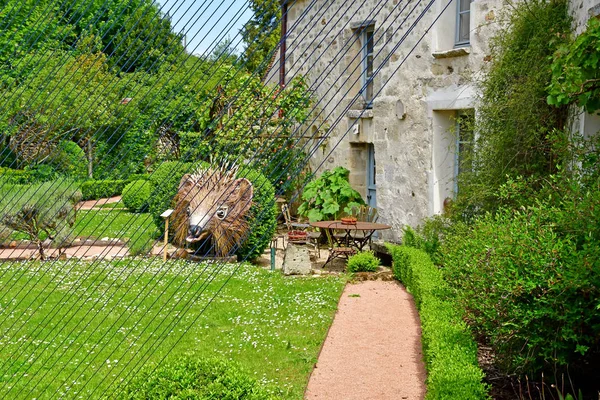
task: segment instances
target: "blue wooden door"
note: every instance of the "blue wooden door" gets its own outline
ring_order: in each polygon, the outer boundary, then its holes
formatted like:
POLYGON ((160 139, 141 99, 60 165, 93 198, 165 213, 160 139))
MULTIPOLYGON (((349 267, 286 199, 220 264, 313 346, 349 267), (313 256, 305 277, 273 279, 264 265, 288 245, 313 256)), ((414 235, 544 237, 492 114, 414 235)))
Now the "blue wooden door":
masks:
POLYGON ((367 177, 367 204, 372 207, 377 207, 376 194, 376 166, 374 146, 373 144, 368 144, 368 154, 367 177))

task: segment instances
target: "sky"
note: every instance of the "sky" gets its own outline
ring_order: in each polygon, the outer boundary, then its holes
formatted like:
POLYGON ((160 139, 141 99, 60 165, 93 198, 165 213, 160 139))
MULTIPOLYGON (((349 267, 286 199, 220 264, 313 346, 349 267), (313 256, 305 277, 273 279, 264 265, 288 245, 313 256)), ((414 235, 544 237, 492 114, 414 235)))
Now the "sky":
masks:
POLYGON ((172 23, 176 32, 185 34, 187 51, 199 55, 210 53, 216 44, 228 37, 232 40, 238 51, 242 50, 240 30, 246 21, 252 17, 252 13, 246 0, 157 0, 162 7, 163 13, 170 15, 172 23))

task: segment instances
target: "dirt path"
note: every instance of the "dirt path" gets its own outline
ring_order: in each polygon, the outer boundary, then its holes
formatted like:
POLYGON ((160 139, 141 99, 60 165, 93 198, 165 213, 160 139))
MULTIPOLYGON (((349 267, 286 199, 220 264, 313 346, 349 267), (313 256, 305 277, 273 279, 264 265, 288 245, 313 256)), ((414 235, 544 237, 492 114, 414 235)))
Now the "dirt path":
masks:
MULTIPOLYGON (((128 255, 128 248, 122 245, 102 246, 94 246, 85 245, 70 247, 65 249, 65 256, 68 258, 100 259, 118 257, 123 257, 128 255)), ((38 251, 34 249, 5 248, 7 249, 0 249, 0 260, 28 260, 36 258, 38 255, 38 251)), ((58 250, 54 249, 45 249, 45 255, 48 257, 58 257, 58 250)))
POLYGON ((115 197, 93 200, 83 201, 77 204, 77 210, 90 210, 98 208, 103 205, 108 204, 116 203, 121 200, 121 196, 113 196, 115 197))
POLYGON ((342 400, 360 400, 375 399, 380 400, 423 399, 425 392, 424 384, 426 376, 422 358, 420 336, 420 323, 412 297, 397 282, 366 281, 360 283, 347 285, 341 297, 337 313, 309 382, 305 395, 305 399, 342 400))

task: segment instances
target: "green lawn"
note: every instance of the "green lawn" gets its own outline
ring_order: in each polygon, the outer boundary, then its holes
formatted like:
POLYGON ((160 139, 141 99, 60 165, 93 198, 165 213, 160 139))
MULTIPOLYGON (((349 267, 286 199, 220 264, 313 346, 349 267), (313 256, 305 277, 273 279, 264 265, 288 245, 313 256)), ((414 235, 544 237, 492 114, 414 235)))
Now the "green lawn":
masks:
MULTIPOLYGON (((118 238, 123 240, 138 247, 142 247, 146 243, 151 243, 158 235, 158 231, 152 220, 150 214, 145 213, 141 214, 131 213, 127 211, 119 210, 113 210, 109 208, 105 210, 100 210, 78 211, 77 218, 72 230, 73 237, 87 237, 99 239, 106 237, 113 238, 118 238)), ((14 240, 22 240, 29 239, 28 235, 23 233, 15 232, 10 237, 14 240)), ((46 235, 42 235, 43 240, 46 235)))
POLYGON ((73 235, 80 237, 92 237, 99 238, 106 237, 122 239, 126 241, 130 239, 145 238, 149 239, 157 235, 157 230, 150 215, 146 213, 140 214, 136 214, 125 211, 106 209, 108 210, 96 210, 82 211, 78 212, 76 222, 73 228, 73 235))
POLYGON ((273 384, 281 389, 281 398, 301 399, 309 375, 334 314, 346 278, 288 278, 244 263, 205 312, 200 313, 239 264, 232 264, 222 267, 178 261, 165 264, 157 260, 126 260, 89 264, 78 262, 0 264, 0 398, 97 398, 103 393, 112 398, 115 384, 144 363, 160 361, 164 356, 173 357, 190 353, 200 356, 219 356, 239 362, 250 374, 266 384, 273 384), (209 286, 202 286, 209 275, 217 276, 209 286))

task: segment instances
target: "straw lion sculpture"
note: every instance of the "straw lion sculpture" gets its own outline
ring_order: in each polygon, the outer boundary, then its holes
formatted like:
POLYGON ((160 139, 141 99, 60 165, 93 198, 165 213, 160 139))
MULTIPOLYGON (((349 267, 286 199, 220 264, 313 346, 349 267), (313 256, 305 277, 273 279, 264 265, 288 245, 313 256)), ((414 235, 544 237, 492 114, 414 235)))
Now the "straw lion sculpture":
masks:
POLYGON ((215 254, 220 257, 229 256, 234 250, 240 246, 241 242, 247 235, 249 226, 248 221, 248 213, 252 204, 253 192, 253 185, 248 179, 235 177, 238 170, 237 167, 229 168, 223 167, 219 169, 206 168, 193 174, 185 174, 180 181, 179 188, 175 198, 175 205, 173 219, 175 229, 174 240, 175 244, 183 247, 186 243, 192 243, 204 240, 212 235, 215 254))

